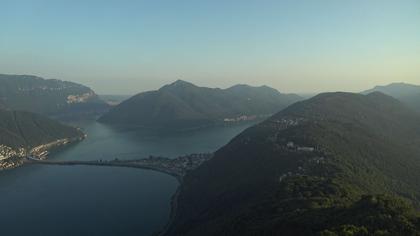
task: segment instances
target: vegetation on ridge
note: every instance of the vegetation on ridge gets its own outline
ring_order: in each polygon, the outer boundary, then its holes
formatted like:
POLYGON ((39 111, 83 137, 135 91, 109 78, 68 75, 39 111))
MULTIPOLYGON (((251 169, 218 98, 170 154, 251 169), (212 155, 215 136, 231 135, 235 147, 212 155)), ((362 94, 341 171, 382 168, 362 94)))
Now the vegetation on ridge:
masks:
POLYGON ((173 225, 168 231, 168 235, 349 235, 420 235, 419 218, 412 208, 420 206, 420 184, 418 184, 420 163, 420 116, 393 98, 380 93, 365 95, 345 93, 326 93, 292 105, 262 123, 248 129, 218 151, 212 159, 186 176, 178 200, 178 208, 173 225))
POLYGON ((272 114, 293 103, 301 99, 299 96, 291 94, 281 94, 276 90, 266 86, 258 87, 253 87, 246 85, 238 85, 225 89, 199 87, 184 81, 179 80, 171 84, 164 86, 156 91, 150 91, 138 94, 116 106, 109 112, 101 117, 99 121, 112 124, 119 124, 152 127, 193 127, 207 125, 219 122, 228 121, 234 121, 242 119, 252 119, 253 116, 266 116, 272 114))

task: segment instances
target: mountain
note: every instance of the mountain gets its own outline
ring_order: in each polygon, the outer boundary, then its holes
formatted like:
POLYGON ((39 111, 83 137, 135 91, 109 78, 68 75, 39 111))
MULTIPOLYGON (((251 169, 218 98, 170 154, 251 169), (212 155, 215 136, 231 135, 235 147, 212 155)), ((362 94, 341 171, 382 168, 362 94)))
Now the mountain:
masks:
POLYGON ((75 128, 61 124, 55 121, 35 113, 20 111, 12 111, 0 110, 0 143, 14 148, 23 147, 33 147, 59 139, 77 137, 83 134, 75 128))
POLYGON ((100 99, 101 99, 109 105, 111 106, 115 106, 119 104, 125 100, 129 99, 132 96, 128 95, 116 95, 108 94, 106 95, 99 95, 100 99))
POLYGON ((226 89, 199 87, 184 81, 179 80, 171 84, 166 85, 156 91, 151 91, 138 94, 123 102, 101 117, 99 121, 106 123, 144 126, 155 127, 191 127, 211 124, 216 122, 231 121, 229 122, 245 119, 251 119, 255 116, 262 116, 275 113, 288 105, 301 99, 299 96, 291 94, 281 94, 276 90, 266 86, 258 87, 253 87, 246 85, 237 85, 226 89))
POLYGON ((362 92, 363 94, 367 94, 373 92, 378 91, 394 97, 401 101, 413 109, 420 112, 420 86, 418 85, 414 85, 403 83, 394 83, 384 86, 376 86, 375 88, 362 92))
POLYGON ((308 100, 298 102, 281 111, 265 121, 246 130, 216 152, 213 158, 188 174, 183 180, 176 198, 174 217, 165 235, 372 235, 420 235, 420 220, 413 207, 420 207, 420 126, 420 116, 397 100, 378 91, 367 95, 346 93, 327 93, 318 95, 308 100))
POLYGON ((53 79, 44 79, 39 77, 28 75, 10 75, 0 74, 0 108, 14 110, 18 110, 34 112, 54 117, 64 117, 68 115, 96 114, 104 111, 108 109, 108 105, 97 96, 94 91, 87 87, 82 85, 70 82, 53 79))
POLYGON ((47 144, 51 144, 51 147, 83 138, 84 134, 76 128, 64 125, 38 114, 29 112, 21 111, 0 110, 0 169, 15 167, 22 164, 22 157, 25 157, 29 152, 35 155, 48 150, 47 144), (34 148, 44 146, 36 151, 34 148))

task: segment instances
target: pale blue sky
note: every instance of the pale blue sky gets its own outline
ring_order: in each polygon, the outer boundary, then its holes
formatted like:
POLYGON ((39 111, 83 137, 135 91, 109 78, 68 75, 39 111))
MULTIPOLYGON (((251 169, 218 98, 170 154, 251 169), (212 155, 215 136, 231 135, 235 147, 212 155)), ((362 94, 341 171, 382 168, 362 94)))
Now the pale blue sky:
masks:
POLYGON ((257 85, 266 84, 285 92, 315 92, 339 90, 352 91, 364 90, 377 84, 385 84, 396 81, 401 81, 420 84, 420 0, 296 0, 284 1, 210 0, 206 1, 160 0, 140 1, 118 0, 0 0, 0 73, 31 74, 80 82, 91 87, 100 93, 124 93, 129 94, 156 88, 177 79, 184 79, 200 85, 214 87, 225 87, 238 83, 257 85))

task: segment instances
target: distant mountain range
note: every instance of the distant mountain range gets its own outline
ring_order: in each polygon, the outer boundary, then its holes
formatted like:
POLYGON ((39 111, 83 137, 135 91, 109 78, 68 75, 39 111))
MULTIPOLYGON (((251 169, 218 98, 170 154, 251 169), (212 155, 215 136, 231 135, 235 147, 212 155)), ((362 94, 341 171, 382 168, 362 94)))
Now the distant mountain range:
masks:
POLYGON ((101 98, 99 99, 101 99, 109 105, 111 106, 115 106, 119 104, 125 100, 129 99, 132 96, 128 95, 108 95, 102 94, 98 96, 101 98))
POLYGON ((266 86, 258 87, 253 87, 246 85, 237 85, 226 89, 199 87, 185 81, 179 80, 155 91, 151 91, 138 94, 123 102, 104 115, 99 120, 100 122, 123 125, 130 125, 154 127, 196 127, 221 122, 232 122, 251 119, 272 114, 301 99, 298 95, 290 94, 283 94, 272 88, 266 86))
POLYGON ((420 112, 420 86, 418 85, 414 85, 403 83, 394 83, 384 86, 376 86, 375 88, 362 92, 363 94, 367 94, 376 91, 381 92, 394 97, 401 101, 413 109, 420 112))
POLYGON ((71 116, 85 114, 92 114, 104 112, 108 109, 108 105, 97 96, 94 91, 87 87, 76 83, 51 79, 47 80, 39 77, 28 75, 10 75, 0 74, 0 108, 14 110, 29 111, 55 117, 61 118, 69 115, 71 116))
POLYGON ((216 152, 213 158, 188 174, 184 179, 179 192, 175 217, 166 235, 342 235, 419 235, 420 221, 411 204, 420 207, 420 116, 397 100, 382 93, 376 92, 367 95, 344 93, 327 93, 318 95, 308 100, 295 103, 263 122, 246 130, 216 152))
POLYGON ((75 116, 76 114, 96 112, 107 107, 107 105, 99 99, 93 91, 84 86, 69 82, 65 82, 57 80, 47 80, 33 76, 11 75, 0 75, 0 169, 4 169, 16 167, 22 164, 24 159, 28 155, 41 155, 54 146, 59 145, 83 138, 84 134, 78 129, 65 125, 46 117, 45 115, 53 117, 75 116))

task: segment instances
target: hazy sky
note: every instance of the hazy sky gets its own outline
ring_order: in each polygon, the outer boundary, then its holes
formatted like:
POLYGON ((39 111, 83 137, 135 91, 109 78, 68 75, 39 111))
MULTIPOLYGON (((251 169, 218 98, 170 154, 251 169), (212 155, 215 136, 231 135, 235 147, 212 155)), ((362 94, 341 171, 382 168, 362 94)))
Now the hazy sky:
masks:
POLYGON ((338 90, 351 91, 363 90, 378 84, 385 84, 396 81, 420 84, 420 0, 294 0, 286 1, 209 0, 205 1, 161 0, 140 1, 118 0, 0 0, 0 73, 29 74, 80 82, 93 88, 99 93, 129 94, 156 88, 177 79, 187 80, 200 85, 214 87, 225 87, 238 83, 257 85, 265 84, 285 92, 314 92, 338 90))

